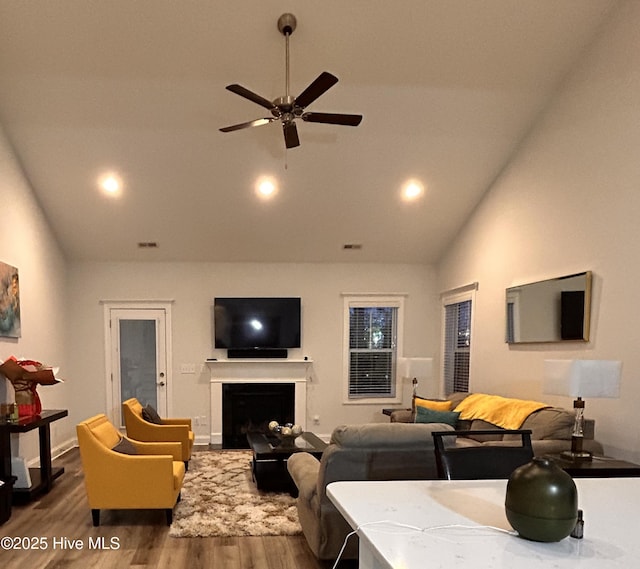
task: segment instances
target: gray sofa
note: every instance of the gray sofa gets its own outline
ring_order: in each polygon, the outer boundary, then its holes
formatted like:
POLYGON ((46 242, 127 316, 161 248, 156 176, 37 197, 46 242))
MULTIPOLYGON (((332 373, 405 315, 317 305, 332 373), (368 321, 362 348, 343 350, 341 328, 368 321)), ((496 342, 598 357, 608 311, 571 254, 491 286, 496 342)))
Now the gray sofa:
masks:
MULTIPOLYGON (((442 423, 413 423, 411 410, 399 410, 392 413, 391 422, 337 427, 332 434, 329 445, 319 460, 307 453, 295 453, 288 459, 287 468, 299 491, 297 508, 303 532, 312 551, 320 559, 335 559, 351 529, 326 495, 326 486, 334 481, 355 480, 387 480, 438 479, 432 432, 437 431, 453 430, 453 426, 442 423)), ((532 445, 536 456, 570 449, 574 417, 573 412, 564 409, 549 407, 530 413, 520 428, 532 430, 532 445)), ((513 444, 509 435, 502 436, 500 427, 479 420, 458 422, 456 429, 494 429, 496 434, 476 438, 458 437, 455 442, 456 446, 497 445, 513 444)), ((593 439, 594 423, 588 420, 584 448, 599 456, 603 454, 602 445, 593 439)), ((358 539, 352 536, 343 555, 345 559, 357 558, 358 539)), ((453 409, 469 393, 454 393, 448 399, 453 409)))
MULTIPOLYGON (((361 480, 437 479, 437 473, 432 432, 453 429, 449 426, 441 423, 425 424, 399 424, 381 423, 337 427, 332 434, 330 443, 319 460, 307 453, 295 453, 288 459, 287 468, 299 491, 297 508, 303 532, 312 551, 320 559, 336 559, 345 539, 351 528, 326 495, 326 486, 333 481, 361 480)), ((342 557, 349 559, 358 558, 358 539, 353 535, 342 557)))
MULTIPOLYGON (((571 435, 574 425, 574 412, 566 409, 554 407, 546 407, 530 414, 518 428, 532 430, 531 439, 535 456, 558 453, 571 448, 571 435)), ((460 420, 456 426, 457 430, 481 430, 490 429, 496 431, 496 435, 460 437, 456 440, 456 446, 499 445, 509 443, 512 437, 502 435, 500 427, 482 420, 475 419, 470 421, 460 420)), ((595 425, 594 420, 586 420, 583 444, 583 448, 599 456, 603 456, 603 448, 601 443, 594 439, 595 425)), ((413 416, 411 410, 402 410, 392 411, 390 419, 392 423, 413 423, 413 416)), ((451 409, 455 409, 470 393, 457 392, 450 395, 446 399, 451 402, 451 409)))

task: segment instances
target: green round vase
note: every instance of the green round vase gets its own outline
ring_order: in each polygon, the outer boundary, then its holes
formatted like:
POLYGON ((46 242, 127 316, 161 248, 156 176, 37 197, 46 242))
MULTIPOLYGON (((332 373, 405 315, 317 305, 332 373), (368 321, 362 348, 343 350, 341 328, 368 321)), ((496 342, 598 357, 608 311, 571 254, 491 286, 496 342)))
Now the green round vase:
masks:
POLYGON ((542 542, 552 542, 559 541, 570 535, 576 524, 578 512, 578 503, 577 488, 571 476, 565 472, 550 459, 536 457, 530 462, 514 470, 508 481, 506 494, 505 507, 507 519, 520 536, 530 540, 542 542))

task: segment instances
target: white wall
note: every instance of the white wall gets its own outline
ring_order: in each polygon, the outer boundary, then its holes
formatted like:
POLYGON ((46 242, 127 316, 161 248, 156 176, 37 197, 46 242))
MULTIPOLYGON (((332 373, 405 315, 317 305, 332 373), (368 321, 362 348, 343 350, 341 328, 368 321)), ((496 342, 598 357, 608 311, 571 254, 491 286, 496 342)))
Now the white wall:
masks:
MULTIPOLYGON (((173 299, 173 411, 178 415, 209 416, 209 370, 195 375, 180 375, 179 368, 182 363, 202 363, 213 354, 210 305, 215 295, 300 295, 303 300, 303 347, 296 356, 307 355, 314 360, 313 381, 309 386, 308 416, 319 415, 321 420, 315 431, 327 435, 339 423, 389 420, 380 413, 382 405, 342 406, 342 293, 363 292, 406 293, 405 356, 437 356, 439 324, 434 269, 422 266, 358 264, 207 264, 201 263, 135 264, 67 263, 6 139, 0 134, 0 187, 5 223, 0 224, 0 260, 19 267, 22 311, 22 337, 18 340, 0 338, 0 360, 14 354, 61 366, 61 375, 67 380, 65 384, 38 389, 45 408, 68 408, 70 417, 52 424, 52 446, 64 446, 75 437, 75 424, 86 417, 105 411, 106 389, 102 300, 173 299)), ((14 438, 14 452, 30 460, 38 456, 36 432, 14 438)), ((0 397, 12 401, 13 391, 9 383, 3 380, 0 397)), ((404 402, 409 404, 410 386, 406 384, 404 402)), ((208 436, 208 425, 203 425, 197 434, 208 436)))
POLYGON ((640 397, 640 351, 637 344, 640 338, 636 317, 640 318, 640 303, 635 300, 640 274, 638 255, 640 239, 640 98, 639 2, 624 3, 561 87, 548 110, 504 173, 490 191, 437 268, 441 290, 478 280, 471 371, 471 390, 540 399, 571 408, 571 399, 544 395, 541 386, 544 358, 622 359, 623 363, 622 395, 619 400, 591 400, 586 403, 586 415, 597 420, 597 435, 610 454, 640 462, 640 434, 636 427, 640 397), (587 343, 545 344, 514 347, 505 344, 505 287, 587 270, 594 271, 591 341, 587 343))
MULTIPOLYGON (((330 434, 334 427, 342 423, 388 421, 381 413, 382 405, 342 405, 342 384, 343 292, 406 293, 405 320, 405 356, 438 356, 439 313, 434 269, 423 266, 363 264, 128 263, 71 263, 68 313, 71 322, 70 345, 72 375, 76 379, 71 407, 75 421, 104 411, 106 399, 102 300, 173 300, 173 413, 178 416, 209 416, 209 369, 195 375, 178 373, 182 363, 201 363, 213 355, 211 307, 214 296, 300 296, 302 300, 302 349, 290 351, 290 357, 308 356, 313 362, 313 380, 308 387, 307 417, 320 416, 320 424, 307 426, 322 435, 330 434)), ((195 427, 198 437, 208 436, 208 425, 195 427)), ((404 404, 409 405, 410 387, 407 383, 404 404)), ((214 357, 225 357, 220 350, 214 357)))
MULTIPOLYGON (((68 371, 65 358, 66 322, 66 262, 45 219, 6 137, 0 129, 0 202, 2 206, 2 220, 0 224, 0 261, 18 267, 20 282, 21 317, 21 337, 17 339, 0 338, 0 359, 4 360, 10 356, 25 357, 61 367, 61 377, 68 371)), ((69 384, 60 384, 55 386, 40 386, 37 391, 45 408, 67 408, 67 394, 71 388, 69 384)), ((12 452, 30 459, 38 456, 37 431, 13 437, 12 452)), ((66 418, 52 424, 52 443, 54 447, 74 436, 74 427, 66 418)), ((0 400, 13 402, 13 388, 9 382, 0 376, 0 400)))
MULTIPOLYGON (((101 300, 144 299, 174 299, 173 323, 174 413, 194 416, 208 414, 208 372, 194 376, 177 374, 180 363, 199 363, 211 354, 210 302, 215 295, 301 295, 304 305, 304 353, 314 358, 314 381, 310 388, 308 415, 322 417, 317 432, 326 433, 341 422, 384 421, 377 406, 344 406, 341 402, 342 358, 342 292, 408 292, 405 334, 407 356, 437 355, 439 348, 439 292, 478 280, 471 373, 473 389, 544 400, 570 407, 570 399, 543 396, 541 385, 543 360, 548 357, 616 358, 624 361, 622 399, 587 401, 587 415, 598 419, 597 434, 610 453, 640 461, 640 440, 635 424, 640 391, 636 317, 640 304, 633 301, 635 280, 640 282, 640 268, 636 262, 640 212, 640 104, 640 55, 637 32, 640 27, 640 2, 626 2, 613 17, 601 37, 575 68, 544 116, 440 263, 437 285, 432 267, 383 265, 168 264, 66 264, 8 144, 0 132, 0 191, 4 215, 0 230, 0 260, 20 267, 23 335, 19 341, 0 339, 0 358, 16 353, 61 365, 67 384, 40 390, 45 407, 69 407, 71 417, 53 425, 54 445, 73 435, 75 422, 105 409, 104 341, 101 300), (591 342, 584 344, 561 344, 509 347, 504 342, 504 305, 505 287, 586 270, 594 271, 594 294, 591 342)), ((35 445, 24 454, 36 456, 35 445)))

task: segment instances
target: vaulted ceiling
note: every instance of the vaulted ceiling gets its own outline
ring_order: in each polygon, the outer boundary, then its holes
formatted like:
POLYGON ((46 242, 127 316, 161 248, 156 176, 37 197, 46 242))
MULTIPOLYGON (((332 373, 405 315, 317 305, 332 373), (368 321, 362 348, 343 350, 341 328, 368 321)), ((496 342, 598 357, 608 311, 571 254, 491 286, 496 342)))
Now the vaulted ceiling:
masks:
POLYGON ((435 263, 537 120, 617 2, 613 0, 494 0, 313 1, 241 0, 233 2, 206 0, 0 0, 0 122, 67 257, 71 260, 232 261, 435 263), (336 75, 340 81, 308 108, 313 111, 363 114, 359 127, 297 122, 301 146, 286 151, 279 122, 225 134, 218 128, 268 116, 269 111, 224 89, 235 82, 270 100, 285 95, 285 41, 275 25, 279 16, 290 11, 297 17, 297 27, 290 39, 291 94, 297 95, 324 70, 336 75), (103 195, 97 180, 108 171, 117 174, 123 186, 117 197, 103 195), (400 189, 409 178, 421 181, 425 194, 412 202, 401 200, 400 189), (279 190, 268 200, 258 198, 254 189, 257 179, 270 175, 279 190), (138 247, 152 241, 158 247, 138 247), (345 244, 363 246, 344 250, 345 244))

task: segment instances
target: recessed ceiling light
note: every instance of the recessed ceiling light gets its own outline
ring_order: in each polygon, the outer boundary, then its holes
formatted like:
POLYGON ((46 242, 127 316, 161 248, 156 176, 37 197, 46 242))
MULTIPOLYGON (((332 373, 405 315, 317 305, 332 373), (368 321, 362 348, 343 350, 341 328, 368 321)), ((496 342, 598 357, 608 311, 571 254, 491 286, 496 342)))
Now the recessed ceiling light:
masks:
POLYGON ((269 199, 273 197, 277 194, 278 190, 277 184, 274 178, 264 176, 258 179, 256 183, 255 190, 258 196, 262 199, 269 199))
POLYGON ((116 197, 120 195, 122 191, 122 182, 120 178, 114 174, 110 173, 102 176, 99 180, 99 185, 105 195, 116 197))
POLYGON ((404 201, 414 201, 420 198, 424 193, 424 186, 419 180, 415 179, 410 179, 403 185, 402 190, 402 197, 404 201))

